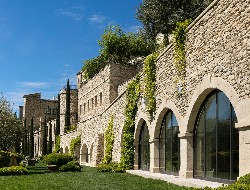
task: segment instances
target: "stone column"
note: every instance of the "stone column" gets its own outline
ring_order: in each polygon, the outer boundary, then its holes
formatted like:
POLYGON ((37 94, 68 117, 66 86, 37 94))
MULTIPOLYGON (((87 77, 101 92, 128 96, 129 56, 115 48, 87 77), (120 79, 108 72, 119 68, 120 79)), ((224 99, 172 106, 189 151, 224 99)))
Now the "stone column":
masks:
POLYGON ((159 173, 159 139, 155 139, 151 142, 150 143, 150 172, 155 173, 159 173))
POLYGON ((240 126, 236 124, 236 128, 238 128, 239 132, 239 177, 240 177, 249 173, 250 173, 249 157, 250 155, 250 126, 244 127, 240 126))
POLYGON ((179 177, 184 178, 193 178, 193 134, 191 133, 182 133, 184 134, 179 134, 180 140, 180 166, 179 177))

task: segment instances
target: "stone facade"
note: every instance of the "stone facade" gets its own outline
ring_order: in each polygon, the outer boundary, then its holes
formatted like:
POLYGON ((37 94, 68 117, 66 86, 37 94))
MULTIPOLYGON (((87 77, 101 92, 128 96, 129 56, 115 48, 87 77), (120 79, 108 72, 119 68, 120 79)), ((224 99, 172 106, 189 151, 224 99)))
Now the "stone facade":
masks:
POLYGON ((77 136, 81 134, 80 159, 81 163, 87 163, 90 165, 95 166, 100 163, 104 153, 104 133, 112 114, 115 115, 114 124, 115 137, 114 154, 113 160, 118 162, 120 158, 122 126, 123 126, 125 101, 124 90, 121 94, 120 86, 127 85, 127 81, 133 77, 134 77, 137 71, 135 66, 128 67, 128 66, 117 64, 111 64, 106 67, 98 74, 93 78, 87 81, 83 80, 81 71, 77 76, 78 86, 78 114, 77 133, 75 130, 72 136, 69 134, 61 135, 61 143, 62 149, 67 151, 69 149, 70 141, 77 136))
POLYGON ((42 136, 43 134, 41 130, 43 125, 45 116, 46 116, 46 121, 52 120, 56 118, 57 108, 57 100, 51 100, 41 99, 41 95, 40 93, 36 93, 34 94, 29 94, 24 96, 24 106, 20 108, 20 115, 21 113, 23 114, 19 117, 23 119, 23 122, 25 118, 26 120, 26 126, 29 127, 31 123, 31 119, 33 116, 34 136, 34 149, 35 155, 41 155, 42 143, 42 136))
MULTIPOLYGON (((70 121, 71 125, 76 125, 76 124, 78 120, 78 91, 76 87, 74 86, 70 86, 70 121)), ((60 92, 60 134, 64 134, 65 122, 66 102, 66 88, 63 88, 60 92)))
MULTIPOLYGON (((173 44, 170 44, 160 55, 157 60, 156 67, 156 110, 152 117, 145 110, 146 103, 142 94, 138 103, 138 109, 135 122, 134 144, 135 148, 134 169, 140 169, 139 159, 140 155, 139 149, 141 128, 146 123, 149 133, 150 159, 149 172, 159 172, 159 136, 164 116, 170 109, 175 116, 179 127, 180 153, 180 167, 178 173, 179 177, 190 178, 194 177, 194 129, 200 108, 209 94, 215 90, 219 90, 226 95, 235 111, 237 118, 236 128, 239 132, 239 177, 250 172, 250 168, 248 162, 248 158, 250 154, 250 144, 249 140, 250 130, 250 58, 249 49, 250 45, 249 41, 250 22, 249 7, 250 1, 236 0, 216 0, 187 28, 186 53, 186 75, 184 81, 178 82, 177 79, 178 72, 174 64, 174 51, 173 44)), ((78 92, 75 96, 74 107, 78 109, 78 114, 77 130, 70 133, 64 134, 63 129, 61 132, 61 146, 63 154, 69 151, 71 140, 81 134, 81 145, 79 149, 80 162, 88 165, 95 166, 99 164, 103 158, 105 141, 104 134, 112 115, 114 116, 114 129, 115 139, 112 160, 119 163, 121 155, 121 143, 124 121, 124 111, 126 103, 126 89, 129 82, 138 72, 143 78, 142 67, 137 68, 116 64, 111 64, 106 67, 90 80, 84 81, 81 72, 77 73, 78 88, 78 92)), ((61 114, 64 113, 63 104, 63 100, 61 100, 61 114)), ((61 116, 61 126, 63 126, 64 121, 61 116)), ((61 99, 63 99, 63 93, 61 93, 61 99)))

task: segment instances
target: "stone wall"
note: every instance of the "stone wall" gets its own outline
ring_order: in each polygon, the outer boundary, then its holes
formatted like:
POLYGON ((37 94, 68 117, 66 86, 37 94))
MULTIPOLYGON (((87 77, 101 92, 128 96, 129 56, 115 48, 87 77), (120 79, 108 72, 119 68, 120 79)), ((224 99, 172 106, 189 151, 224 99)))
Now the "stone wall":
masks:
POLYGON ((35 155, 41 155, 42 141, 42 136, 43 134, 41 133, 45 116, 47 121, 52 120, 56 118, 57 106, 57 100, 51 100, 41 99, 41 94, 39 93, 34 93, 36 94, 32 94, 24 95, 24 99, 23 114, 24 115, 20 116, 23 120, 26 119, 26 125, 28 128, 31 124, 31 119, 33 116, 34 136, 34 149, 35 155))
POLYGON ((135 76, 136 72, 136 66, 129 66, 118 64, 111 64, 106 66, 103 70, 91 79, 87 81, 82 81, 82 73, 78 73, 78 99, 79 121, 81 122, 92 117, 97 115, 104 111, 118 96, 118 88, 120 84, 122 84, 131 78, 135 76))
MULTIPOLYGON (((143 93, 138 103, 139 107, 136 118, 135 147, 135 168, 138 168, 138 146, 140 129, 143 122, 145 121, 149 129, 150 139, 150 171, 155 172, 159 172, 159 151, 157 145, 161 123, 164 115, 168 110, 172 110, 176 117, 179 126, 180 134, 180 160, 181 164, 180 169, 180 177, 193 177, 193 131, 195 122, 200 106, 209 93, 216 89, 223 91, 229 99, 236 112, 238 122, 235 127, 239 130, 240 138, 240 161, 239 165, 240 169, 240 176, 250 172, 250 167, 246 167, 247 163, 247 158, 250 154, 250 144, 248 139, 250 127, 250 92, 249 37, 250 26, 249 5, 250 1, 236 0, 216 0, 187 28, 186 55, 186 75, 184 81, 177 81, 178 76, 178 72, 174 64, 174 54, 173 44, 170 44, 161 54, 157 60, 156 69, 156 111, 152 118, 145 110, 145 102, 143 99, 143 93)), ((104 143, 103 135, 107 127, 112 114, 114 115, 114 124, 115 140, 113 154, 113 161, 120 161, 122 128, 124 123, 125 92, 129 79, 135 76, 136 72, 130 73, 130 70, 125 69, 121 66, 111 64, 105 68, 91 80, 85 81, 82 80, 82 73, 78 73, 78 102, 79 118, 77 134, 81 134, 82 151, 86 145, 90 152, 91 164, 96 165, 100 162, 104 154, 104 143), (102 101, 100 101, 100 92, 102 95, 102 101), (126 78, 121 78, 129 74, 126 78)), ((62 144, 69 144, 69 140, 63 140, 62 144)), ((134 67, 131 71, 138 71, 134 67)))
MULTIPOLYGON (((155 161, 158 156, 154 147, 163 116, 170 108, 176 116, 180 129, 181 145, 181 160, 182 164, 179 176, 192 177, 193 159, 192 135, 196 118, 199 108, 206 97, 213 90, 218 89, 224 92, 231 102, 236 112, 238 120, 237 127, 242 137, 247 136, 247 132, 250 125, 249 120, 250 116, 249 111, 250 99, 250 84, 249 80, 250 72, 249 57, 250 59, 249 48, 249 34, 250 28, 249 5, 250 1, 216 0, 205 10, 203 14, 192 23, 187 30, 186 53, 186 76, 182 85, 177 83, 177 70, 174 65, 173 44, 169 45, 162 54, 158 57, 157 64, 156 82, 157 86, 156 95, 157 107, 154 119, 152 120, 141 110, 138 111, 137 118, 137 134, 140 130, 141 120, 145 120, 149 126, 150 136, 150 141, 152 142, 151 167, 151 171, 157 171, 157 165, 155 161), (184 93, 179 93, 180 87, 184 87, 184 93)), ((245 157, 249 157, 250 151, 246 152, 247 146, 250 150, 247 139, 240 138, 240 176, 250 171, 250 168, 244 167, 245 157)))
MULTIPOLYGON (((71 114, 70 121, 71 125, 76 125, 78 121, 78 90, 76 89, 70 89, 70 116, 71 114)), ((64 132, 65 125, 65 121, 66 103, 66 89, 62 89, 60 92, 60 134, 63 134, 64 132)))
POLYGON ((206 10, 204 15, 195 20, 188 29, 186 45, 186 72, 185 83, 186 87, 185 92, 182 96, 178 96, 178 86, 176 83, 177 71, 174 65, 173 50, 173 43, 162 53, 157 62, 157 106, 166 101, 171 100, 177 108, 181 116, 185 116, 194 93, 197 88, 202 82, 205 77, 219 77, 229 84, 235 91, 239 95, 240 99, 250 98, 250 88, 245 88, 250 86, 250 82, 249 78, 250 74, 249 65, 249 37, 248 33, 250 24, 249 13, 249 1, 221 1, 216 1, 206 10))

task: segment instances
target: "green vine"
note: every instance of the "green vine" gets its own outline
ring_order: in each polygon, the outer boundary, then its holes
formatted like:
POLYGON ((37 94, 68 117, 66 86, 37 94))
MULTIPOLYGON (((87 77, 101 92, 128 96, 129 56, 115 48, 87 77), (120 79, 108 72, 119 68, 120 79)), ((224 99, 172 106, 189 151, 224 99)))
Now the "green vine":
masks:
POLYGON ((155 65, 156 60, 159 55, 159 53, 155 53, 148 55, 144 61, 144 72, 145 76, 144 80, 145 84, 145 95, 148 101, 147 107, 147 111, 152 115, 156 107, 155 91, 156 89, 156 63, 155 65))
POLYGON ((72 139, 70 145, 70 154, 73 155, 75 154, 75 148, 81 144, 81 135, 80 135, 77 137, 72 139))
POLYGON ((53 152, 58 153, 60 152, 60 136, 58 136, 60 135, 56 136, 55 144, 55 148, 53 152))
POLYGON ((108 125, 107 131, 106 129, 105 133, 105 153, 102 163, 105 164, 110 164, 112 160, 112 154, 114 142, 114 138, 113 123, 113 119, 114 119, 113 115, 112 115, 108 125))
POLYGON ((66 128, 65 129, 65 133, 68 133, 73 131, 77 129, 77 126, 75 125, 71 125, 66 128))
POLYGON ((182 22, 177 22, 175 30, 173 31, 174 39, 174 64, 177 70, 177 78, 176 83, 179 87, 178 93, 182 94, 185 90, 184 91, 183 85, 185 81, 186 71, 186 61, 185 56, 186 52, 185 49, 186 33, 186 29, 188 26, 192 21, 191 19, 188 19, 182 22))
POLYGON ((134 144, 133 146, 134 140, 135 122, 135 118, 137 110, 137 103, 139 99, 140 93, 140 79, 138 75, 136 78, 129 83, 127 90, 126 97, 125 118, 125 124, 124 122, 122 141, 121 160, 120 165, 125 169, 132 169, 134 164, 134 144))

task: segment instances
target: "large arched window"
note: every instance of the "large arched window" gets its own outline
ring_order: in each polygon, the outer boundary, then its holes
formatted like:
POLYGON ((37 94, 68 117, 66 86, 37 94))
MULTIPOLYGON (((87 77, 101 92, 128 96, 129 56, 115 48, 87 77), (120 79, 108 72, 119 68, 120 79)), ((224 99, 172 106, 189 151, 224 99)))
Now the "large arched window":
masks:
POLYGON ((139 164, 139 169, 144 170, 149 170, 150 164, 150 154, 149 137, 149 133, 148 128, 145 121, 144 121, 141 128, 139 138, 139 160, 138 158, 139 164))
POLYGON ((217 178, 233 180, 237 179, 239 172, 239 139, 238 130, 234 128, 237 121, 236 115, 232 106, 229 100, 223 92, 216 90, 211 93, 205 100, 200 108, 196 121, 194 132, 194 176, 196 177, 217 178))
POLYGON ((172 111, 168 111, 165 115, 163 119, 160 131, 159 138, 159 166, 160 172, 176 174, 178 174, 179 168, 179 140, 178 136, 179 130, 178 124, 175 116, 172 111))

